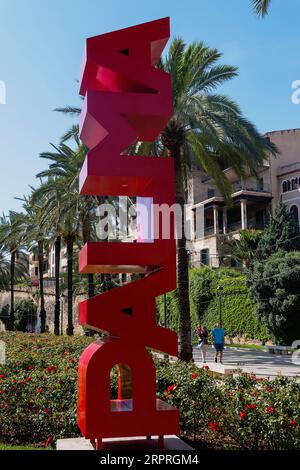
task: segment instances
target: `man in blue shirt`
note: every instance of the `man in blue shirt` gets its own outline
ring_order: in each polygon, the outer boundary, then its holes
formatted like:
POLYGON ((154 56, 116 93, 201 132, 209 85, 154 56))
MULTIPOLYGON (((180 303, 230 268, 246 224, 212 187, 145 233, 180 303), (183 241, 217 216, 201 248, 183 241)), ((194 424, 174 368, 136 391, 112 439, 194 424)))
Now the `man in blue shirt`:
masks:
POLYGON ((213 344, 215 348, 216 353, 215 356, 215 361, 217 364, 217 360, 219 354, 220 356, 220 363, 222 364, 223 353, 224 345, 224 337, 225 333, 223 328, 222 328, 220 323, 217 323, 215 328, 212 331, 213 340, 213 344))

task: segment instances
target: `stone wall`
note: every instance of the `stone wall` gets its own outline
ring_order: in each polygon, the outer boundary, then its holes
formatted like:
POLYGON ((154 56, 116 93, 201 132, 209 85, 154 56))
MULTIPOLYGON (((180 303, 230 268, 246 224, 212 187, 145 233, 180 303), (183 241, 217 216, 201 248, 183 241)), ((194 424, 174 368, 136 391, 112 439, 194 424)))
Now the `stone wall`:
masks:
MULTIPOLYGON (((45 297, 46 323, 50 332, 54 332, 54 314, 55 296, 53 288, 45 288, 45 297)), ((39 293, 37 288, 33 287, 15 287, 15 301, 18 299, 33 299, 38 308, 38 314, 39 312, 39 293)), ((85 299, 85 295, 79 295, 74 299, 73 306, 73 316, 74 332, 81 334, 84 332, 78 321, 78 304, 85 299)), ((60 328, 63 333, 66 334, 67 322, 67 299, 66 296, 60 300, 61 306, 61 317, 60 328)), ((8 304, 10 305, 10 292, 0 292, 0 312, 2 307, 8 304)), ((4 329, 4 325, 0 321, 0 331, 4 329)), ((37 326, 37 331, 39 326, 39 320, 37 326)))

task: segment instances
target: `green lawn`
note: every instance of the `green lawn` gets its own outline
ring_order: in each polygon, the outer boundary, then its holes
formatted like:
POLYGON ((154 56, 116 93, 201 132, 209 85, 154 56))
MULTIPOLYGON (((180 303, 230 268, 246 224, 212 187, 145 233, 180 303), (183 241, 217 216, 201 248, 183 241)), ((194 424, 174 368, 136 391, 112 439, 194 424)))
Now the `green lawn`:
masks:
POLYGON ((5 444, 0 443, 0 451, 11 450, 51 450, 50 448, 34 447, 35 446, 26 445, 22 445, 18 446, 5 444))

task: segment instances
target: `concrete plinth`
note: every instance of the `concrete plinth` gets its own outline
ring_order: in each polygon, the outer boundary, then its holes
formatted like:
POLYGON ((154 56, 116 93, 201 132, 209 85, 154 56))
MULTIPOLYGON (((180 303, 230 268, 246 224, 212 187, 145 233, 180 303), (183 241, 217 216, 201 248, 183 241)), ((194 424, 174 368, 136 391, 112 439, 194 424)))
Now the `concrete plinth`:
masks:
MULTIPOLYGON (((113 438, 103 439, 103 444, 100 452, 103 451, 123 451, 127 452, 136 451, 147 451, 158 452, 160 451, 159 447, 158 436, 154 436, 150 439, 146 439, 146 437, 138 436, 140 437, 113 438)), ((67 439, 61 439, 57 440, 56 450, 81 450, 94 450, 94 448, 90 442, 90 441, 83 438, 71 438, 67 439)), ((194 449, 175 435, 169 435, 164 437, 164 445, 163 450, 190 451, 194 449)))

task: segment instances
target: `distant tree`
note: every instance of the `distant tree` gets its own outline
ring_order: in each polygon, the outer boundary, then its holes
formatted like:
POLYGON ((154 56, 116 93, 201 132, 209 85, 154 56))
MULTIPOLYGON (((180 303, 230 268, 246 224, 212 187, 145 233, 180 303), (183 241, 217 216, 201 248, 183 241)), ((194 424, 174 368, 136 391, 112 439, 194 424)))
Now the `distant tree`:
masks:
POLYGON ((18 222, 24 235, 24 242, 29 250, 33 253, 37 254, 38 262, 39 293, 40 299, 40 332, 43 333, 46 331, 46 315, 44 289, 44 261, 45 263, 44 255, 47 239, 47 231, 43 222, 44 211, 48 203, 47 198, 40 197, 38 201, 34 201, 34 191, 32 187, 32 193, 28 196, 23 196, 23 198, 15 198, 23 202, 24 213, 20 214, 18 222))
POLYGON ((7 330, 9 326, 9 322, 10 308, 9 304, 7 304, 3 306, 0 312, 0 320, 4 325, 7 330))
POLYGON ((253 267, 248 274, 248 284, 250 291, 250 295, 256 306, 254 313, 261 322, 266 326, 270 333, 274 336, 276 343, 281 344, 290 345, 292 341, 300 338, 300 298, 299 294, 300 276, 300 252, 286 252, 280 250, 269 257, 265 260, 254 262, 253 267))
POLYGON ((29 299, 18 299, 15 304, 15 330, 26 332, 30 327, 31 332, 37 320, 37 309, 35 304, 33 300, 29 299))
MULTIPOLYGON (((37 321, 37 307, 32 299, 17 299, 15 303, 14 312, 14 322, 13 329, 17 331, 21 331, 25 332, 29 330, 32 331, 32 329, 35 325, 37 321)), ((0 319, 7 329, 9 324, 10 314, 10 308, 8 304, 1 309, 0 315, 0 319)))
POLYGON ((6 290, 9 288, 10 270, 10 264, 5 252, 5 251, 1 246, 0 249, 0 290, 6 290))
POLYGON ((259 242, 255 256, 258 259, 265 259, 276 251, 281 250, 288 252, 293 251, 300 250, 300 238, 299 223, 289 211, 285 204, 280 200, 275 209, 274 214, 271 218, 259 242))
POLYGON ((26 255, 23 250, 24 246, 24 233, 22 232, 23 228, 19 222, 19 213, 10 210, 8 216, 4 215, 0 217, 0 245, 3 250, 9 254, 10 258, 10 313, 8 327, 9 330, 13 330, 15 318, 14 317, 14 290, 16 279, 18 275, 17 271, 21 272, 23 276, 26 276, 28 266, 26 255))

